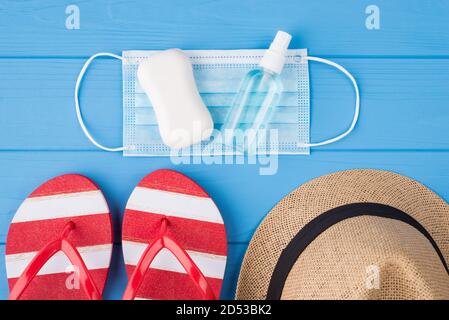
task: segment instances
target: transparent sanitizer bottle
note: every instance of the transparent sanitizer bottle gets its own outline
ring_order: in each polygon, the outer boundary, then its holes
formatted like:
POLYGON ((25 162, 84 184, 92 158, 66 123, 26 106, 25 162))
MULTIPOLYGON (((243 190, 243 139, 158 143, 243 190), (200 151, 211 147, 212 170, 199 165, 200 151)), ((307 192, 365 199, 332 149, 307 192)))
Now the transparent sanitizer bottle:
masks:
POLYGON ((265 129, 272 115, 280 100, 282 89, 282 84, 279 77, 285 63, 285 55, 291 40, 291 35, 282 31, 278 31, 275 38, 261 60, 257 68, 247 73, 240 86, 239 90, 234 99, 231 109, 224 122, 221 131, 224 137, 225 144, 244 152, 254 151, 257 135, 263 129, 265 129), (239 137, 244 137, 243 146, 239 146, 239 137))

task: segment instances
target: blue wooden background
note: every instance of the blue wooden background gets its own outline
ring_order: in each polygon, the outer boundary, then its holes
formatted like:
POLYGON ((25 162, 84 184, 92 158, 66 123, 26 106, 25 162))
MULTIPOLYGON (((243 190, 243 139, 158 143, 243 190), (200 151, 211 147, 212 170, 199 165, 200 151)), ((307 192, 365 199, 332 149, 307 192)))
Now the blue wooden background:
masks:
MULTIPOLYGON (((449 1, 404 0, 284 1, 242 0, 140 1, 107 0, 87 1, 16 1, 0 0, 0 298, 6 298, 8 293, 4 262, 4 243, 10 220, 23 199, 38 185, 56 175, 72 172, 87 175, 97 182, 104 191, 113 212, 116 242, 112 268, 105 294, 106 299, 119 299, 127 282, 120 248, 120 227, 123 210, 131 190, 144 175, 159 168, 174 168, 194 178, 210 193, 223 213, 229 236, 229 258, 222 298, 233 298, 242 257, 256 227, 264 216, 282 197, 302 183, 326 173, 353 168, 376 168, 390 170, 413 177, 449 201, 449 1), (85 59, 97 51, 119 52, 129 49, 164 49, 174 47, 186 49, 220 49, 265 48, 279 28, 293 34, 292 48, 308 48, 310 54, 332 59, 344 65, 359 81, 362 98, 361 117, 355 131, 343 141, 329 146, 313 149, 310 156, 280 156, 278 174, 260 177, 257 165, 173 165, 168 158, 127 158, 95 149, 83 135, 76 120, 73 102, 75 79, 85 59), (67 30, 65 8, 74 3, 80 8, 82 27, 78 30, 67 30), (380 30, 367 30, 365 8, 372 3, 380 8, 380 30)), ((121 144, 121 67, 118 61, 101 58, 89 71, 82 90, 83 108, 88 124, 102 142, 112 145, 121 144)), ((321 65, 311 64, 312 139, 317 141, 343 131, 352 118, 354 96, 349 82, 334 70, 321 65)))

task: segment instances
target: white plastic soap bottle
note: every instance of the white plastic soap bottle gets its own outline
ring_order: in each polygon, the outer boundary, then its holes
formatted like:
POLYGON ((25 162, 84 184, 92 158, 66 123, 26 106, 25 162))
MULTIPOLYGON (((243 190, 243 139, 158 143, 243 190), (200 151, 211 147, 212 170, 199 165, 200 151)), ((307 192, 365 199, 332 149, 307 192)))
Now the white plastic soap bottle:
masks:
POLYGON ((247 151, 249 146, 253 143, 258 131, 266 126, 272 115, 275 108, 279 102, 282 90, 282 84, 279 77, 285 63, 285 55, 291 40, 291 35, 282 31, 278 31, 275 38, 259 63, 259 67, 247 73, 240 86, 240 88, 234 99, 231 109, 226 118, 221 129, 226 144, 234 147, 235 139, 238 129, 246 133, 246 142, 243 149, 247 151))

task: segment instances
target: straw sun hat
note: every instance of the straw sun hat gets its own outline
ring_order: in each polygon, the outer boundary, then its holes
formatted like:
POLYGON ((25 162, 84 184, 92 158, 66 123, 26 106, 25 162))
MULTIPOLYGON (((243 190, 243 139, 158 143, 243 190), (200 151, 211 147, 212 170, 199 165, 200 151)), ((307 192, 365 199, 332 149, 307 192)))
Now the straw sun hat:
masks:
POLYGON ((303 185, 288 195, 278 203, 261 223, 251 241, 243 262, 236 294, 237 299, 449 299, 449 272, 447 264, 449 257, 449 206, 445 201, 423 185, 409 178, 390 172, 374 170, 350 170, 320 177, 303 185))

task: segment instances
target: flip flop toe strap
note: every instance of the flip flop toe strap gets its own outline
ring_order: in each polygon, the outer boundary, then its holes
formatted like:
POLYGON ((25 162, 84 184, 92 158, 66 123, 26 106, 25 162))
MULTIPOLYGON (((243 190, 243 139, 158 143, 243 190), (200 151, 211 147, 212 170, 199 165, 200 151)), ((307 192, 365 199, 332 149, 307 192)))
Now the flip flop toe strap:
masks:
POLYGON ((49 243, 40 250, 34 257, 18 279, 12 289, 8 300, 19 300, 31 282, 46 263, 49 260, 57 253, 61 251, 65 254, 72 264, 76 269, 80 284, 89 299, 94 300, 99 300, 102 298, 79 252, 67 239, 68 236, 73 229, 75 229, 75 225, 73 222, 69 222, 65 227, 58 239, 49 243))
POLYGON ((206 278, 187 252, 171 237, 166 234, 166 230, 169 222, 167 218, 163 218, 161 225, 160 234, 158 238, 148 245, 135 268, 129 280, 128 285, 123 296, 123 300, 133 300, 136 296, 138 290, 143 281, 144 277, 156 255, 164 248, 168 249, 176 258, 181 264, 197 288, 201 293, 202 298, 205 300, 215 300, 216 298, 206 278))

